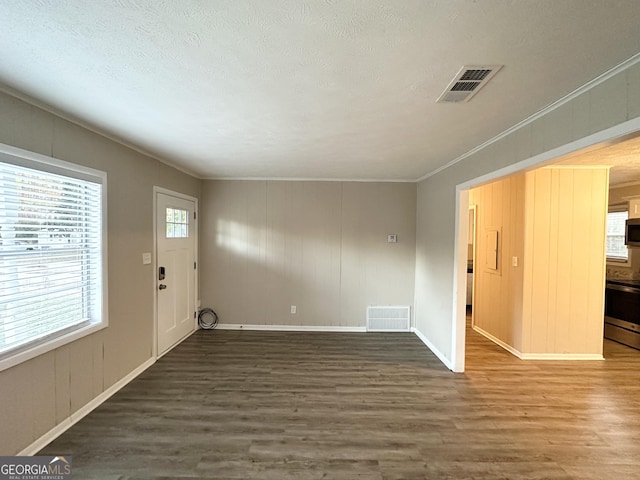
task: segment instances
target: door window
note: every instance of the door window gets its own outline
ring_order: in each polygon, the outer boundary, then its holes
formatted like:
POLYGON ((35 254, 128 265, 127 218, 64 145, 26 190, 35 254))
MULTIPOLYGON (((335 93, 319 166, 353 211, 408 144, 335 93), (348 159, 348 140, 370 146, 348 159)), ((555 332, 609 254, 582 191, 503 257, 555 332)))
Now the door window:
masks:
POLYGON ((189 238, 189 211, 170 207, 166 207, 166 238, 189 238))

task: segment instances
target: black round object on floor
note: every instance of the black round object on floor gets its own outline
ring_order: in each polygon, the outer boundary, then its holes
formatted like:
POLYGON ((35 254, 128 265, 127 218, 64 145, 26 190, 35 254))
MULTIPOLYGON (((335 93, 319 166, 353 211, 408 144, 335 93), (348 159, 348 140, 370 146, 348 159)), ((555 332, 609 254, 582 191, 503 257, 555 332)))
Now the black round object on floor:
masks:
POLYGON ((203 329, 213 329, 217 326, 218 322, 218 316, 214 310, 210 308, 204 308, 199 311, 198 317, 198 322, 199 326, 203 329))

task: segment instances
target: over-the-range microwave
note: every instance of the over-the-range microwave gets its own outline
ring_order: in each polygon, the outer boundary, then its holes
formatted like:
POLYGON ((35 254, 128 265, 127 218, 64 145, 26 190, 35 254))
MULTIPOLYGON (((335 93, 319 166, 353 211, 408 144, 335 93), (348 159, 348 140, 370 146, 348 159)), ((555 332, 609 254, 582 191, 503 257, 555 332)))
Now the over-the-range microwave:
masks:
POLYGON ((640 218, 635 218, 626 220, 625 239, 625 245, 633 247, 640 247, 640 218))

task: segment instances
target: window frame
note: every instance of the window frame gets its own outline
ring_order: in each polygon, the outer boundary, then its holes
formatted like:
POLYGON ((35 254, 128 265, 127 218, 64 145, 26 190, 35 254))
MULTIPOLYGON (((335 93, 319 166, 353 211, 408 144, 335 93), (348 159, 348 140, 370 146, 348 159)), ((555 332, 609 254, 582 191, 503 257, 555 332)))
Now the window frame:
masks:
MULTIPOLYGON (((606 232, 605 235, 605 254, 606 264, 610 266, 626 267, 630 267, 631 265, 632 249, 628 248, 628 255, 626 260, 614 257, 608 257, 606 250, 606 232)), ((629 213, 629 205, 626 203, 622 204, 610 205, 607 211, 607 217, 609 213, 625 212, 629 213)))
POLYGON ((109 322, 108 309, 108 289, 107 204, 107 173, 99 170, 61 160, 0 143, 0 161, 6 163, 77 179, 94 182, 101 185, 100 205, 102 218, 101 225, 101 301, 100 318, 74 328, 53 334, 30 346, 19 348, 14 352, 7 352, 0 360, 0 371, 10 368, 108 327, 109 322))

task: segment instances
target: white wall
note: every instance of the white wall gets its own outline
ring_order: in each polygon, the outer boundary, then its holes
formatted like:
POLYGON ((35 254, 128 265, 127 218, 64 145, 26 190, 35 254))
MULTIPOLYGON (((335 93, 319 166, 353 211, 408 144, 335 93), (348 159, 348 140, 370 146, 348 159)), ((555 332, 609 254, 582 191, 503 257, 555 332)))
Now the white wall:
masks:
POLYGON ((291 325, 307 327, 364 327, 366 306, 371 305, 412 305, 414 290, 416 185, 412 183, 319 182, 293 181, 220 181, 203 182, 201 209, 201 291, 202 305, 213 308, 219 315, 221 324, 266 325, 291 325), (398 234, 398 244, 387 243, 387 234, 398 234), (290 313, 290 305, 298 307, 295 316, 290 313))
POLYGON ((640 65, 635 63, 591 86, 544 115, 523 125, 482 149, 470 155, 446 169, 422 181, 418 186, 416 274, 416 294, 415 305, 416 327, 457 370, 462 367, 458 352, 453 350, 454 316, 454 303, 457 293, 453 286, 456 263, 456 230, 457 200, 456 185, 473 184, 472 180, 538 156, 542 161, 545 153, 579 140, 611 127, 615 127, 640 116, 640 65))

